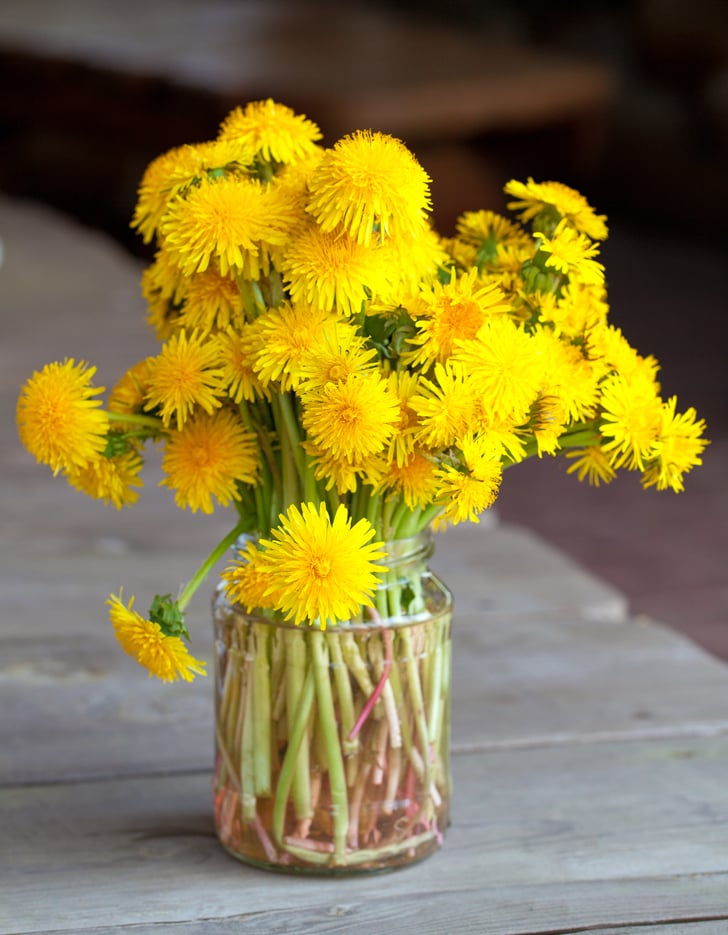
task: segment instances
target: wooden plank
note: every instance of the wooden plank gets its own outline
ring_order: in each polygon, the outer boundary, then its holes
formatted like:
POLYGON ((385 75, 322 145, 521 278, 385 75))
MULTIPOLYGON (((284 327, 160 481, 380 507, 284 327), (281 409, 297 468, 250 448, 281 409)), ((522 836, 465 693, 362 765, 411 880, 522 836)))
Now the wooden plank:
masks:
MULTIPOLYGON (((634 925, 603 926, 599 920, 608 914, 607 901, 621 898, 631 886, 587 885, 576 894, 565 893, 559 888, 549 900, 547 893, 538 891, 537 901, 519 904, 520 893, 509 890, 458 893, 456 900, 440 894, 418 893, 381 899, 374 892, 361 903, 331 898, 312 909, 295 907, 257 915, 186 922, 96 926, 83 929, 84 935, 262 935, 305 932, 311 935, 371 935, 378 932, 407 935, 415 929, 418 935, 566 935, 570 933, 589 933, 593 935, 726 935, 728 923, 721 910, 720 918, 682 924, 671 922, 652 924, 652 918, 665 918, 677 905, 682 912, 688 899, 702 897, 707 905, 726 880, 719 877, 694 883, 681 878, 670 881, 638 881, 637 886, 644 887, 645 907, 633 915, 645 919, 634 925), (663 910, 651 917, 649 907, 662 903, 663 910), (591 913, 583 907, 587 900, 594 900, 591 913), (600 912, 596 907, 603 898, 606 907, 600 912)), ((58 935, 63 930, 54 929, 38 935, 58 935)))
POLYGON ((462 524, 436 535, 432 566, 454 592, 457 601, 460 595, 476 595, 479 615, 499 615, 503 613, 526 613, 548 609, 569 613, 576 612, 584 616, 602 620, 623 620, 627 613, 627 600, 617 589, 584 569, 535 534, 521 527, 496 523, 486 525, 462 524))
MULTIPOLYGON (((479 617, 476 597, 465 594, 454 627, 452 716, 454 749, 463 751, 630 739, 728 734, 728 667, 680 636, 654 624, 600 622, 546 613, 479 617)), ((120 651, 107 621, 90 621, 98 628, 81 633, 71 617, 78 603, 73 592, 68 600, 62 593, 56 598, 56 613, 45 618, 59 626, 55 637, 9 635, 0 641, 0 784, 143 774, 210 768, 212 736, 212 679, 197 679, 191 684, 164 685, 153 679, 120 651)), ((204 627, 196 627, 195 651, 209 662, 212 645, 205 606, 195 608, 204 627)))
POLYGON ((156 925, 199 921, 178 931, 201 932, 223 931, 222 922, 234 923, 239 932, 289 931, 332 932, 410 931, 414 912, 421 932, 540 933, 698 919, 728 919, 728 854, 724 827, 728 814, 728 739, 610 744, 457 755, 454 760, 455 797, 453 823, 442 851, 413 869, 369 878, 318 880, 269 874, 241 866, 224 854, 211 833, 209 778, 204 774, 5 789, 0 796, 0 932, 82 931, 95 926, 156 925))
MULTIPOLYGON (((647 620, 607 624, 582 618, 541 614, 504 616, 496 620, 483 619, 467 605, 455 617, 453 659, 453 739, 458 749, 512 746, 631 738, 724 733, 728 731, 728 667, 683 637, 647 620)), ((477 593, 469 598, 477 604, 477 593)))
POLYGON ((601 928, 594 930, 595 935, 725 935, 727 927, 726 919, 720 920, 706 920, 680 924, 650 925, 635 927, 630 926, 626 928, 622 927, 617 929, 610 927, 605 929, 601 928))

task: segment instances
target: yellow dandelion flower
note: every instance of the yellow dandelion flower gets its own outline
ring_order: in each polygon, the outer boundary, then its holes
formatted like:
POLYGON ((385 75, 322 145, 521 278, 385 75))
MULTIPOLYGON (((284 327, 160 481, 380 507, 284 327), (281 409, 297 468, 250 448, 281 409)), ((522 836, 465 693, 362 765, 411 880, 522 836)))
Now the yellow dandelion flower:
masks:
POLYGON ((502 469, 502 463, 503 449, 500 443, 491 435, 469 432, 459 440, 457 446, 460 451, 464 465, 472 476, 478 480, 485 481, 492 483, 495 477, 499 479, 502 469))
POLYGON ((343 382, 351 375, 367 373, 377 369, 377 349, 367 347, 365 340, 349 322, 336 319, 326 321, 316 341, 311 343, 300 356, 298 364, 294 371, 297 380, 302 386, 302 393, 324 386, 327 382, 343 382))
POLYGON ((590 486, 598 487, 602 483, 610 483, 616 476, 616 472, 612 466, 608 455, 596 444, 588 447, 565 452, 565 458, 574 460, 567 470, 567 474, 576 473, 579 481, 587 480, 590 486))
POLYGON ((360 458, 351 458, 335 455, 330 449, 318 446, 308 441, 303 443, 303 447, 309 459, 309 463, 315 479, 323 484, 326 490, 336 490, 338 494, 353 493, 364 484, 374 487, 378 485, 388 469, 388 464, 381 454, 368 455, 360 458))
POLYGON ((186 279, 177 325, 190 331, 196 331, 205 335, 224 329, 231 325, 239 326, 244 319, 243 302, 239 287, 233 278, 222 274, 212 265, 202 273, 193 274, 186 279))
POLYGON ((125 414, 140 413, 144 407, 146 398, 149 391, 149 384, 152 367, 152 359, 146 358, 129 368, 110 391, 108 399, 108 409, 110 413, 125 414))
POLYGON ((526 459, 527 451, 524 440, 524 436, 512 423, 492 418, 492 414, 484 412, 480 400, 473 421, 474 430, 483 441, 499 452, 502 460, 512 463, 517 463, 526 459))
POLYGON ((490 210, 466 211, 456 219, 456 229, 457 239, 477 247, 484 253, 489 250, 494 252, 497 242, 509 242, 513 243, 530 241, 528 234, 518 225, 509 219, 490 210))
POLYGON ((223 409, 211 415, 201 414, 189 420, 181 430, 171 432, 165 448, 162 466, 166 476, 160 484, 175 490, 175 501, 179 507, 210 514, 214 511, 213 498, 223 507, 240 498, 238 483, 255 483, 258 467, 258 452, 254 436, 246 430, 236 415, 231 410, 223 409))
POLYGON ((254 363, 260 346, 254 327, 246 324, 237 329, 229 328, 217 335, 215 339, 219 362, 221 386, 233 402, 238 404, 245 400, 251 402, 268 394, 254 368, 254 363))
POLYGON ((440 269, 448 265, 450 261, 443 238, 429 225, 416 235, 401 235, 386 239, 378 250, 383 265, 388 271, 388 278, 379 282, 377 295, 380 301, 394 305, 400 304, 403 295, 415 293, 425 284, 432 284, 436 279, 440 269))
POLYGON ((552 412, 558 408, 563 414, 565 420, 584 421, 594 416, 599 396, 599 380, 602 375, 601 368, 596 367, 584 356, 581 347, 560 339, 550 328, 539 326, 530 334, 542 361, 542 397, 551 401, 552 412))
POLYGON ((537 444, 537 453, 540 458, 545 454, 555 455, 561 447, 559 440, 566 430, 568 422, 568 416, 561 399, 557 392, 551 393, 545 390, 535 400, 530 413, 530 423, 532 432, 537 444))
POLYGON ((342 227, 360 244, 366 245, 400 234, 416 236, 427 226, 427 213, 430 207, 428 175, 401 141, 381 133, 359 131, 340 140, 325 153, 309 183, 311 195, 308 209, 325 233, 342 227))
POLYGON ((48 464, 55 473, 63 469, 80 468, 103 453, 105 448, 109 422, 106 412, 99 408, 102 403, 94 397, 104 391, 103 387, 95 388, 91 381, 97 369, 81 361, 77 365, 73 359, 46 364, 40 372, 36 371, 23 387, 17 403, 16 419, 20 441, 39 463, 48 464))
POLYGON ((386 475, 379 484, 393 489, 401 494, 405 503, 409 509, 423 508, 433 502, 439 489, 440 483, 437 472, 437 465, 433 459, 423 452, 414 450, 400 463, 395 462, 390 465, 386 475))
POLYGON ((445 284, 437 282, 423 290, 421 296, 425 314, 416 318, 418 333, 411 338, 411 344, 420 346, 412 355, 412 364, 428 366, 437 361, 444 363, 452 354, 458 340, 475 338, 482 325, 493 316, 507 313, 509 308, 498 285, 489 284, 484 286, 477 283, 477 270, 473 269, 445 284))
POLYGON ((189 178, 186 168, 178 169, 179 164, 185 165, 184 155, 189 147, 183 146, 161 154, 149 163, 142 177, 138 191, 138 198, 131 224, 143 237, 145 243, 151 242, 157 232, 159 225, 177 186, 178 178, 189 178))
POLYGON ((345 506, 339 506, 332 521, 324 504, 302 503, 300 509, 293 505, 280 518, 280 526, 273 529, 271 540, 262 540, 260 544, 264 552, 260 559, 261 570, 270 574, 275 582, 271 589, 275 596, 277 608, 296 624, 306 621, 310 624, 318 623, 323 630, 328 624, 347 620, 359 614, 362 606, 371 606, 371 597, 380 580, 378 575, 387 569, 378 564, 385 556, 381 542, 372 542, 376 530, 365 518, 353 525, 345 506))
POLYGON ((445 465, 436 472, 439 484, 436 502, 443 506, 442 520, 454 524, 462 522, 479 523, 479 515, 493 504, 497 497, 502 476, 502 469, 499 461, 494 460, 490 464, 491 471, 488 477, 484 469, 479 477, 450 465, 445 465))
POLYGON ((111 504, 118 509, 135 504, 139 495, 136 489, 144 485, 139 475, 144 463, 137 450, 133 449, 110 458, 102 456, 89 462, 84 466, 71 468, 66 475, 69 485, 95 499, 103 501, 107 505, 111 504))
POLYGON ((562 290, 559 296, 551 296, 552 301, 547 307, 542 309, 541 320, 552 322, 557 333, 572 337, 580 337, 589 332, 599 325, 606 324, 609 309, 603 286, 573 281, 570 281, 562 290))
POLYGON ((601 387, 601 415, 600 432, 605 440, 602 446, 614 467, 641 470, 645 467, 645 462, 653 457, 663 422, 662 404, 656 384, 642 373, 627 379, 621 375, 616 375, 606 380, 601 387))
POLYGON ((605 216, 596 214, 585 198, 577 191, 562 183, 552 181, 537 183, 530 177, 526 184, 512 179, 504 187, 505 193, 515 196, 517 200, 508 203, 507 207, 518 212, 522 221, 527 222, 538 216, 546 209, 550 209, 569 222, 578 231, 595 240, 605 240, 608 234, 605 216))
POLYGON ((150 366, 149 383, 146 404, 147 409, 159 408, 164 425, 168 426, 175 422, 177 429, 181 428, 195 407, 200 407, 208 414, 221 405, 221 401, 216 394, 220 392, 222 376, 215 342, 205 341, 202 336, 182 330, 170 339, 157 357, 149 359, 150 366))
POLYGON ((561 220, 550 238, 541 233, 535 233, 539 243, 539 251, 546 254, 545 266, 556 270, 560 273, 589 284, 600 285, 604 282, 604 266, 593 258, 599 253, 599 246, 561 220))
POLYGON ((219 139, 240 142, 253 153, 255 158, 266 162, 289 163, 307 158, 318 148, 315 142, 323 137, 317 125, 304 116, 295 114, 293 110, 270 99, 247 103, 246 108, 236 107, 222 122, 219 133, 219 139))
POLYGON ((434 370, 435 381, 421 377, 418 392, 410 396, 409 405, 417 414, 420 423, 416 435, 416 440, 427 448, 443 448, 453 444, 456 439, 464 434, 476 411, 477 396, 466 377, 465 370, 452 361, 448 361, 446 365, 436 364, 434 370))
POLYGON ((659 364, 653 356, 643 357, 629 343, 617 326, 601 324, 594 327, 588 334, 587 351, 589 359, 597 365, 601 365, 605 372, 616 371, 628 380, 637 374, 656 382, 659 364))
POLYGON ((398 400, 390 391, 387 382, 376 373, 349 374, 346 379, 337 383, 328 383, 319 389, 308 392, 303 396, 303 425, 311 441, 320 448, 329 449, 335 458, 357 461, 382 451, 392 435, 400 417, 398 400))
POLYGON ((482 399, 483 408, 492 414, 492 418, 519 423, 525 420, 530 407, 538 395, 542 378, 542 361, 537 344, 524 329, 518 326, 509 317, 499 316, 491 319, 483 325, 475 339, 458 341, 453 357, 468 373, 474 389, 482 399))
POLYGON ((709 441, 703 437, 705 426, 704 420, 697 420, 696 410, 692 407, 683 413, 676 413, 676 397, 673 396, 663 403, 661 411, 661 426, 654 448, 657 456, 645 468, 641 482, 644 488, 654 487, 658 490, 673 489, 676 493, 684 490, 683 475, 703 462, 701 456, 709 441))
POLYGON ((238 141, 213 141, 200 144, 186 144, 172 149, 154 159, 145 170, 139 187, 138 198, 131 226, 138 229, 146 243, 150 242, 157 232, 171 202, 186 190, 210 176, 227 170, 235 174, 252 161, 254 153, 238 141))
POLYGON ((293 305, 285 304, 277 308, 271 308, 251 325, 256 334, 257 350, 252 366, 264 387, 276 381, 281 391, 285 392, 298 386, 301 379, 300 366, 306 355, 322 341, 327 326, 331 327, 337 320, 333 313, 325 309, 299 304, 293 305))
POLYGON ((213 260, 217 261, 221 275, 231 272, 255 279, 267 268, 267 254, 262 244, 279 246, 285 243, 287 230, 292 220, 286 216, 287 207, 275 195, 275 190, 250 179, 221 178, 199 184, 173 202, 163 220, 161 230, 167 250, 185 275, 206 270, 213 260))
POLYGON ((163 246, 155 252, 154 261, 145 269, 142 275, 142 295, 149 301, 159 298, 167 299, 172 306, 180 305, 186 287, 186 278, 175 261, 166 248, 163 246))
POLYGON ((417 413, 410 404, 411 399, 415 396, 419 388, 419 376, 407 370, 393 371, 388 378, 390 391, 397 397, 399 404, 399 420, 389 445, 389 459, 402 467, 409 460, 414 450, 418 424, 418 417, 417 413))
POLYGON ((188 682, 193 681, 195 674, 206 675, 205 663, 193 657, 180 637, 165 635, 159 623, 144 618, 133 609, 134 597, 125 606, 120 595, 110 595, 107 603, 110 607, 110 617, 117 639, 127 654, 134 658, 149 671, 150 676, 155 676, 166 682, 174 682, 180 678, 188 682))
POLYGON ((344 315, 357 315, 370 294, 378 294, 386 290, 390 269, 381 253, 374 249, 360 244, 347 235, 323 232, 313 225, 309 225, 293 238, 281 257, 280 270, 293 302, 339 312, 344 315))
POLYGON ((227 595, 231 602, 240 604, 249 613, 256 609, 273 608, 276 603, 276 576, 261 569, 261 559, 263 554, 254 543, 249 541, 238 555, 233 563, 222 572, 221 577, 224 582, 227 595))

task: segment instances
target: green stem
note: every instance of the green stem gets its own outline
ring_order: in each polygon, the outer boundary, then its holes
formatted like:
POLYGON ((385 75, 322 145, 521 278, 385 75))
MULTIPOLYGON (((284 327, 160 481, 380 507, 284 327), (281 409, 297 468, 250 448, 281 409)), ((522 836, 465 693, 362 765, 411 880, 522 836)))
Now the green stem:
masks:
MULTIPOLYGON (((246 679, 245 706, 241 747, 240 765, 240 779, 242 812, 244 821, 248 823, 253 822, 256 816, 255 776, 254 761, 254 725, 255 721, 254 702, 254 691, 252 671, 248 670, 246 679)), ((252 633, 250 639, 252 644, 252 633)))
POLYGON ((293 723, 289 730, 288 744, 278 779, 273 814, 273 832, 278 845, 284 846, 283 835, 286 809, 299 750, 305 733, 314 699, 314 677, 312 668, 309 668, 305 677, 293 723))
POLYGON ((148 426, 154 430, 158 434, 164 432, 164 427, 162 421, 157 417, 131 413, 125 413, 107 412, 109 422, 114 422, 124 424, 148 426))
POLYGON ((253 727, 255 792, 256 798, 271 795, 271 726, 270 667, 268 647, 270 636, 270 627, 266 624, 254 624, 255 646, 252 677, 253 681, 253 697, 254 716, 253 727))
MULTIPOLYGON (((273 398, 278 402, 283 425, 290 444, 290 449, 293 455, 300 478, 303 479, 306 470, 305 455, 302 447, 298 421, 292 405, 291 395, 287 393, 282 393, 273 398)), ((283 441, 281 437, 281 444, 283 447, 283 441)))
POLYGON ((327 638, 330 651, 341 719, 342 750, 347 755, 351 755, 358 749, 359 741, 349 737, 354 727, 355 719, 354 704, 349 671, 344 661, 341 645, 340 633, 331 632, 327 638))
POLYGON ((425 803, 430 801, 432 781, 432 767, 428 739, 428 730, 417 660, 415 656, 411 638, 410 628, 403 627, 401 636, 405 658, 405 662, 415 724, 420 743, 420 747, 424 763, 424 787, 425 803))
POLYGON ((329 779, 333 822, 334 859, 343 862, 346 849, 346 841, 348 829, 348 802, 346 780, 341 747, 339 742, 336 713, 334 706, 329 671, 329 663, 326 645, 326 635, 321 631, 312 631, 311 640, 314 676, 318 705, 319 723, 328 758, 329 779))
POLYGON ((191 579, 184 587, 177 601, 177 605, 180 611, 184 611, 194 595, 213 567, 220 559, 235 543, 242 534, 250 529, 247 521, 241 521, 220 541, 199 567, 191 579))
MULTIPOLYGON (((287 629, 285 633, 286 653, 285 678, 286 682, 286 708, 289 730, 292 728, 295 716, 301 704, 305 679, 306 655, 306 646, 304 633, 295 629, 287 629)), ((307 724, 303 727, 302 740, 295 762, 292 782, 295 814, 298 820, 311 818, 313 814, 311 799, 308 730, 307 724)))
POLYGON ((305 466, 304 453, 299 444, 297 428, 290 424, 292 416, 290 409, 290 401, 285 393, 273 397, 272 407, 277 426, 282 472, 282 497, 284 509, 293 504, 298 505, 301 501, 301 488, 305 475, 305 466))

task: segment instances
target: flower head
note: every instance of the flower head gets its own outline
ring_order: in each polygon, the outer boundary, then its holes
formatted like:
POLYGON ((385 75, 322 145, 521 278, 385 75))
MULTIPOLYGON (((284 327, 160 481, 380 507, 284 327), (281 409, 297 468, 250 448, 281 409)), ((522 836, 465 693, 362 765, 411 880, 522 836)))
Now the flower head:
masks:
POLYGON ((535 234, 539 241, 539 250, 547 255, 545 262, 546 267, 552 267, 560 273, 589 284, 600 285, 604 280, 604 266, 593 258, 599 253, 598 245, 589 240, 586 236, 568 225, 565 221, 560 221, 550 238, 542 233, 535 234))
POLYGON ((232 324, 239 325, 243 319, 243 302, 238 285, 230 275, 223 276, 215 266, 211 266, 203 272, 194 274, 187 278, 182 296, 182 303, 179 313, 178 326, 205 335, 225 329, 232 324))
POLYGON ((83 467, 70 469, 67 474, 67 479, 70 485, 95 499, 101 500, 106 504, 111 504, 117 509, 135 504, 139 497, 136 488, 144 486, 139 476, 143 463, 139 453, 134 447, 122 453, 111 457, 102 456, 89 462, 83 467))
POLYGON ((193 657, 180 637, 175 635, 166 635, 160 623, 143 617, 133 609, 134 597, 125 606, 120 595, 110 595, 107 603, 110 607, 110 616, 117 638, 125 651, 149 671, 150 676, 155 676, 166 682, 174 682, 180 678, 188 682, 194 679, 195 674, 205 675, 205 663, 193 657))
POLYGON ((300 383, 300 365, 306 354, 322 340, 326 326, 334 323, 337 319, 332 313, 323 309, 304 305, 284 305, 278 308, 270 309, 253 323, 257 341, 257 352, 252 365, 263 386, 277 380, 281 391, 287 391, 300 383))
POLYGON ((609 457, 597 443, 586 448, 573 450, 565 452, 565 457, 574 462, 567 468, 567 473, 576 473, 579 481, 587 480, 589 485, 597 487, 602 483, 610 483, 616 476, 616 471, 611 465, 609 457))
POLYGON ((621 375, 616 375, 605 381, 601 388, 600 405, 602 409, 600 431, 604 439, 603 450, 609 455, 612 465, 617 468, 624 467, 633 470, 642 470, 646 462, 654 456, 655 448, 663 423, 663 409, 657 386, 654 381, 644 374, 638 374, 628 379, 621 375))
POLYGON ((178 506, 206 513, 213 513, 213 496, 223 507, 240 498, 237 481, 251 483, 255 482, 258 465, 258 456, 254 438, 231 411, 224 409, 210 415, 202 413, 189 420, 181 430, 171 432, 166 445, 162 466, 166 476, 161 484, 175 490, 175 500, 178 506))
POLYGON ((475 338, 480 328, 491 316, 507 313, 509 307, 500 288, 492 283, 485 285, 476 282, 477 270, 473 269, 443 285, 437 281, 423 290, 420 297, 422 312, 416 322, 418 330, 411 343, 419 346, 412 356, 414 364, 430 364, 436 361, 443 363, 451 356, 458 340, 475 338))
POLYGON ((515 196, 517 200, 508 203, 509 209, 519 211, 522 221, 528 221, 550 210, 557 219, 564 218, 578 231, 595 240, 604 240, 607 236, 606 217, 597 214, 580 193, 560 182, 549 182, 537 183, 530 177, 526 184, 512 179, 504 188, 506 193, 515 196))
POLYGON ((422 452, 415 450, 401 463, 394 462, 389 465, 386 475, 382 479, 381 484, 400 493, 406 505, 412 510, 418 507, 423 508, 434 501, 440 487, 436 461, 422 452))
POLYGON ((529 334, 506 316, 497 316, 486 322, 474 339, 459 340, 453 357, 468 373, 474 390, 480 397, 483 408, 498 419, 524 421, 530 407, 535 400, 541 384, 543 369, 538 346, 529 334))
POLYGON ((105 389, 93 387, 91 380, 97 369, 82 362, 76 364, 72 358, 62 362, 54 362, 46 365, 25 383, 17 403, 16 417, 20 440, 38 462, 49 465, 54 472, 83 467, 104 452, 109 425, 108 416, 100 407, 100 400, 94 398, 105 389))
POLYGON ((172 202, 192 186, 197 185, 205 179, 229 172, 234 175, 240 174, 246 164, 252 160, 253 152, 238 141, 213 142, 196 145, 186 144, 172 149, 154 159, 147 168, 141 181, 132 224, 143 236, 145 242, 150 242, 159 229, 163 218, 172 202))
POLYGON ((261 560, 264 554, 252 541, 245 543, 244 549, 238 553, 236 560, 222 572, 221 577, 225 583, 227 596, 231 602, 241 604, 249 613, 258 608, 274 608, 276 601, 276 577, 269 572, 261 569, 261 560))
POLYGON ((387 289, 390 275, 390 268, 385 255, 372 248, 359 243, 349 236, 325 232, 313 225, 308 225, 295 236, 283 252, 280 268, 293 302, 333 310, 345 315, 354 315, 360 312, 370 294, 379 294, 387 289))
POLYGON ((216 344, 205 340, 203 336, 194 332, 188 335, 184 329, 171 337, 158 356, 149 360, 150 367, 146 405, 147 410, 158 407, 165 427, 175 423, 180 430, 196 406, 209 413, 222 404, 219 394, 222 378, 216 344))
POLYGON ((245 108, 237 107, 222 121, 218 139, 225 141, 235 141, 244 145, 257 160, 277 163, 290 163, 309 157, 316 150, 316 142, 322 135, 318 127, 304 116, 295 114, 293 109, 269 99, 247 103, 245 108))
POLYGON ((377 373, 349 374, 345 380, 335 383, 331 382, 304 396, 303 424, 311 440, 321 448, 329 449, 335 457, 356 461, 383 450, 400 419, 399 403, 386 382, 377 373))
POLYGON ((205 271, 215 259, 223 276, 230 271, 256 279, 268 266, 267 247, 284 245, 287 228, 295 220, 287 216, 287 204, 276 196, 276 191, 253 180, 224 177, 203 182, 172 203, 161 224, 161 231, 167 249, 185 275, 205 271))
POLYGON ((341 139, 325 154, 314 173, 309 184, 311 195, 308 209, 325 233, 341 228, 360 244, 367 245, 402 233, 416 236, 426 225, 429 206, 429 178, 410 151, 398 140, 385 134, 360 131, 341 139))
POLYGON ((480 514, 493 504, 497 496, 502 476, 502 468, 499 460, 494 458, 480 466, 479 475, 452 465, 445 465, 435 473, 439 482, 437 500, 443 507, 442 520, 455 524, 467 521, 478 523, 480 514))
POLYGON ((361 519, 353 525, 347 510, 342 504, 331 519, 324 504, 301 503, 300 509, 294 505, 280 516, 280 526, 272 529, 272 539, 260 541, 263 553, 259 560, 260 571, 270 574, 274 582, 271 588, 276 600, 276 607, 297 624, 304 621, 325 628, 327 624, 346 620, 359 614, 362 605, 371 607, 371 596, 379 580, 377 573, 387 570, 377 565, 384 556, 381 542, 371 542, 376 531, 366 519, 361 519))
POLYGON ((696 411, 692 407, 683 413, 676 413, 676 397, 672 396, 662 404, 660 429, 654 445, 655 457, 646 467, 643 473, 642 483, 645 488, 654 487, 658 490, 671 489, 680 493, 684 488, 682 476, 694 467, 702 463, 702 453, 709 443, 703 436, 705 429, 705 421, 697 419, 696 411))

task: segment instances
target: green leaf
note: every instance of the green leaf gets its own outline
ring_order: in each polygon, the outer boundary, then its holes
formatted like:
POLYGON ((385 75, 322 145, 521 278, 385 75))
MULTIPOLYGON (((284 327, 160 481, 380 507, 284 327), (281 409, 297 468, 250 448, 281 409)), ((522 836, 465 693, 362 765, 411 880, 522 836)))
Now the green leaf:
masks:
POLYGON ((184 622, 184 615, 171 595, 167 594, 163 596, 156 595, 151 605, 149 619, 153 622, 158 623, 164 635, 183 637, 189 641, 189 634, 184 622))

